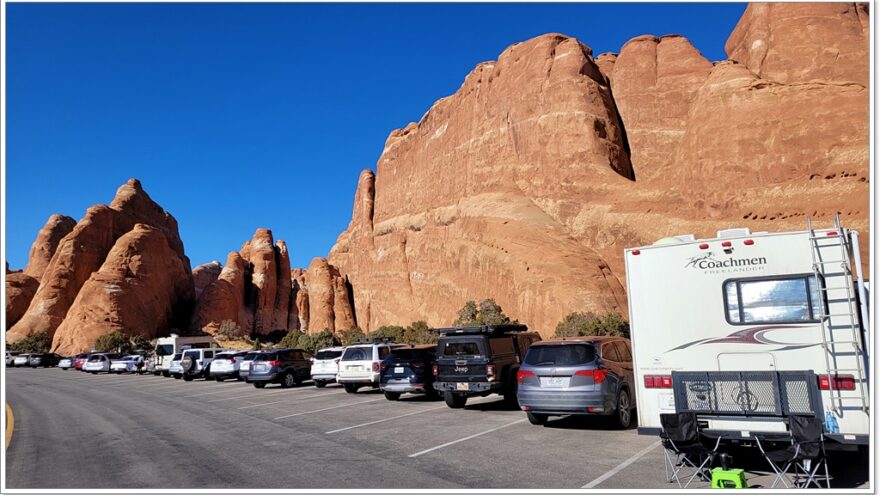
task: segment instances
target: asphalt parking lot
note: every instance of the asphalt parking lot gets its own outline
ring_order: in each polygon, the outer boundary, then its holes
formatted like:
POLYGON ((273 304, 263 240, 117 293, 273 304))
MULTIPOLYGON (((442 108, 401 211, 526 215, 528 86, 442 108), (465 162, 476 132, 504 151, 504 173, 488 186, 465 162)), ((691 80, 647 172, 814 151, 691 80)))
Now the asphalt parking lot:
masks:
MULTIPOLYGON (((399 402, 387 401, 378 390, 347 394, 336 384, 319 390, 309 384, 285 390, 273 385, 260 390, 241 382, 185 381, 153 376, 89 374, 73 370, 13 368, 5 371, 7 401, 15 413, 13 437, 7 452, 7 488, 333 488, 678 488, 665 481, 662 449, 656 437, 638 436, 635 429, 618 431, 593 418, 567 418, 549 422, 545 427, 530 425, 521 411, 507 409, 496 396, 470 400, 465 410, 449 410, 443 402, 405 395, 399 402)), ((850 455, 832 466, 836 486, 867 488, 868 459, 850 455)), ((751 475, 750 485, 766 484, 768 477, 751 475)))

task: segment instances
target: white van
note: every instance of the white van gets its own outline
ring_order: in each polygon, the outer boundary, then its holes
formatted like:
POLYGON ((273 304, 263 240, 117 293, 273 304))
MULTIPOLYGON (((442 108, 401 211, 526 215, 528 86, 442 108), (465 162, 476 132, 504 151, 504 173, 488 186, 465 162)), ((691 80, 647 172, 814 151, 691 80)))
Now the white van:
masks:
POLYGON ((702 429, 747 444, 755 433, 785 432, 787 415, 812 414, 824 420, 827 439, 846 444, 868 444, 869 434, 869 315, 867 285, 862 278, 858 233, 842 227, 836 217, 833 228, 814 230, 810 222, 806 231, 772 233, 735 229, 718 232, 714 239, 697 239, 691 234, 664 239, 649 246, 625 249, 625 259, 640 434, 659 434, 661 413, 696 412, 702 429))
POLYGON ((171 377, 170 368, 172 357, 186 349, 213 348, 220 348, 211 335, 205 336, 186 336, 182 337, 176 334, 172 334, 167 337, 158 338, 154 349, 153 364, 153 371, 155 375, 161 374, 166 377, 171 377))

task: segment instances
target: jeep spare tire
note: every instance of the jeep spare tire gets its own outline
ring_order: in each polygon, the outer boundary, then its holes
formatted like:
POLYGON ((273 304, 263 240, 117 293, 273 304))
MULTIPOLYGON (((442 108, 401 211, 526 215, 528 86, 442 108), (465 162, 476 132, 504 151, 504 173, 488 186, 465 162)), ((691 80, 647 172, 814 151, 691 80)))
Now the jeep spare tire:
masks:
POLYGON ((193 371, 195 366, 195 360, 190 357, 184 357, 180 362, 181 367, 184 373, 188 373, 193 371))

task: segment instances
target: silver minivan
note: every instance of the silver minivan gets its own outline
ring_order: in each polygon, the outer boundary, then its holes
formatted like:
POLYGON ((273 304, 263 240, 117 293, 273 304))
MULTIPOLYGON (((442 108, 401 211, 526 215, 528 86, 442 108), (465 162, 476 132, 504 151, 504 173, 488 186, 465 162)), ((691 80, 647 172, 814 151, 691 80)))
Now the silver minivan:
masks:
POLYGON ((616 426, 626 429, 630 426, 635 405, 632 356, 629 339, 620 337, 573 337, 564 339, 535 342, 529 348, 517 375, 518 388, 517 395, 518 402, 532 424, 545 424, 550 416, 569 415, 597 415, 612 416, 616 426))

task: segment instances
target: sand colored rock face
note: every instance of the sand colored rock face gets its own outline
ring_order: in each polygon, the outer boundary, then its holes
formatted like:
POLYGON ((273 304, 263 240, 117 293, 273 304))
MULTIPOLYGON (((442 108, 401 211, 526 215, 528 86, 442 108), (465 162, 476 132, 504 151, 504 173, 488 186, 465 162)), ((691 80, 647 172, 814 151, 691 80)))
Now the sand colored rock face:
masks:
MULTIPOLYGON (((867 58, 860 36, 867 31, 867 11, 863 6, 772 4, 770 9, 752 4, 730 38, 727 52, 742 63, 710 63, 682 36, 639 36, 623 46, 619 55, 607 54, 592 62, 589 48, 562 35, 547 35, 510 46, 496 61, 477 65, 455 94, 437 101, 420 120, 390 134, 374 173, 365 170, 359 178, 351 222, 331 251, 329 259, 351 282, 358 324, 366 330, 423 319, 433 326, 450 324, 465 300, 493 297, 509 315, 550 336, 563 316, 573 311, 626 312, 622 250, 681 233, 713 238, 719 229, 748 227, 755 231, 804 230, 808 214, 820 226, 829 226, 833 212, 841 212, 844 224, 865 233, 868 229, 868 101, 863 82, 867 77, 867 58), (769 24, 774 34, 763 59, 748 59, 736 51, 760 38, 759 23, 769 24), (846 63, 829 64, 816 55, 832 45, 846 63), (802 34, 795 33, 799 16, 806 25, 802 34)), ((867 264, 867 242, 862 257, 867 264)))
POLYGON ((202 292, 197 302, 196 309, 193 314, 193 327, 214 334, 219 330, 222 323, 228 320, 235 324, 242 335, 247 335, 252 330, 248 326, 248 315, 244 305, 249 266, 247 261, 242 258, 238 252, 232 252, 228 255, 226 263, 215 281, 209 284, 202 292))
POLYGON ((325 258, 314 258, 304 276, 304 281, 307 292, 307 306, 300 308, 300 312, 306 311, 308 315, 308 329, 311 334, 327 329, 332 332, 351 329, 356 326, 354 314, 349 302, 349 293, 345 279, 335 267, 329 264, 325 258))
POLYGON ((13 326, 23 315, 39 286, 38 280, 22 272, 7 272, 6 277, 6 330, 13 326))
POLYGON ((209 285, 217 279, 221 272, 223 267, 219 262, 215 260, 195 267, 192 272, 194 282, 195 294, 197 298, 201 295, 202 291, 209 285))
POLYGON ((867 88, 868 82, 868 33, 869 19, 867 3, 823 3, 751 3, 727 41, 725 48, 728 57, 743 64, 762 79, 785 84, 807 82, 814 80, 855 82, 867 88))
POLYGON ((275 307, 278 278, 276 258, 279 254, 274 246, 272 233, 270 230, 261 228, 256 231, 253 238, 245 243, 240 252, 242 256, 250 265, 252 271, 251 280, 253 312, 253 332, 259 334, 269 333, 274 329, 275 307))
MULTIPOLYGON (((149 197, 138 180, 132 179, 120 186, 110 206, 98 205, 91 207, 73 229, 59 240, 48 264, 43 271, 40 286, 22 317, 7 333, 7 342, 14 342, 34 332, 45 332, 54 337, 56 330, 66 318, 81 289, 88 279, 105 264, 108 254, 119 239, 133 230, 138 223, 153 228, 161 232, 171 250, 172 255, 189 274, 190 265, 178 233, 176 220, 149 197)), ((49 247, 61 233, 66 230, 69 223, 64 217, 56 218, 52 217, 40 234, 29 264, 37 273, 49 247)), ((193 300, 192 279, 188 274, 189 290, 174 291, 184 300, 174 301, 173 308, 188 308, 193 300)), ((85 346, 93 343, 68 337, 65 346, 85 346)), ((120 311, 135 311, 134 306, 121 306, 120 311)), ((186 315, 174 314, 175 318, 186 319, 186 315)), ((117 316, 122 319, 129 317, 123 314, 117 316)))
POLYGON ((40 231, 30 250, 28 263, 23 272, 39 281, 42 277, 54 254, 61 239, 71 232, 77 223, 73 218, 67 216, 56 214, 52 214, 44 226, 40 231))
POLYGON ((175 321, 175 316, 185 314, 189 308, 177 307, 193 299, 193 286, 189 267, 184 265, 160 229, 137 223, 133 229, 118 239, 98 271, 93 273, 79 292, 66 317, 54 334, 52 350, 64 355, 87 351, 100 336, 117 331, 130 335, 139 335, 149 339, 169 333, 171 329, 185 322, 175 321))

